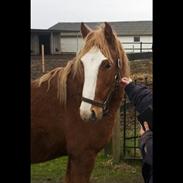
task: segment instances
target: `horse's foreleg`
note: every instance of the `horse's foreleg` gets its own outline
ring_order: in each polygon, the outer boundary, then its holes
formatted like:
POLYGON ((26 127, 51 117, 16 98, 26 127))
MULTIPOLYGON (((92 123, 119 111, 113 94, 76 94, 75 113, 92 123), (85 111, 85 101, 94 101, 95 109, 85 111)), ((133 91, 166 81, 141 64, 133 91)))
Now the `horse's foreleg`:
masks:
POLYGON ((73 156, 69 157, 67 171, 65 181, 65 183, 89 183, 90 176, 92 171, 94 167, 96 155, 95 153, 86 153, 85 151, 85 154, 81 154, 79 157, 75 157, 73 156))

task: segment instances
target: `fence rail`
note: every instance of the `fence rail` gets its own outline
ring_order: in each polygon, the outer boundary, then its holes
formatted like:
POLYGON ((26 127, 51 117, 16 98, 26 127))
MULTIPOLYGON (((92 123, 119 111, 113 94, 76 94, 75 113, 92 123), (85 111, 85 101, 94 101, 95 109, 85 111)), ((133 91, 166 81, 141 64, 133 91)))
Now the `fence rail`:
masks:
POLYGON ((151 42, 122 42, 121 44, 123 45, 124 49, 128 52, 140 52, 140 53, 148 51, 148 52, 152 52, 153 48, 151 47, 153 47, 153 43, 151 42))

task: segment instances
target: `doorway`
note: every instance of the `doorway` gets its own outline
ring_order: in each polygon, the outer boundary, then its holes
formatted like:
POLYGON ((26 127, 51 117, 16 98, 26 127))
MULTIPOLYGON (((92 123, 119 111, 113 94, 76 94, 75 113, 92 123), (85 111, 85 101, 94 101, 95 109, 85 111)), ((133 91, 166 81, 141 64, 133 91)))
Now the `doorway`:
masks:
POLYGON ((46 55, 50 55, 50 33, 46 33, 39 35, 39 52, 41 56, 41 46, 43 43, 44 47, 44 54, 46 55))

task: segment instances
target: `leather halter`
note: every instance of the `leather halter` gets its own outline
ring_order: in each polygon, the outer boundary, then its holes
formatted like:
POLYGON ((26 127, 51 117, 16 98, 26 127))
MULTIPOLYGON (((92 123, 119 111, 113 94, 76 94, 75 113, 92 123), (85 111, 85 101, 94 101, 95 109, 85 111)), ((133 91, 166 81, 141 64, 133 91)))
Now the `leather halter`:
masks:
POLYGON ((117 67, 115 75, 114 81, 110 89, 108 94, 105 99, 104 102, 100 102, 95 100, 87 99, 89 98, 82 97, 82 101, 86 102, 87 103, 91 104, 95 106, 103 108, 103 114, 106 115, 109 111, 108 106, 111 100, 112 96, 116 89, 117 90, 119 86, 119 84, 121 77, 120 68, 121 70, 120 64, 120 60, 118 57, 117 64, 116 63, 117 67))

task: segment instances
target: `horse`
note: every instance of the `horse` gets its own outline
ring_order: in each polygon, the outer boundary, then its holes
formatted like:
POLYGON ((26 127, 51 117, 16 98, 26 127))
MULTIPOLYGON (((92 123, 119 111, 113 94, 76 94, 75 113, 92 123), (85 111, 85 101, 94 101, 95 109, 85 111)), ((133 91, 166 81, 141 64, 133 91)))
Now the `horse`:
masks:
POLYGON ((80 28, 84 43, 83 46, 73 59, 68 61, 66 67, 58 67, 52 70, 35 80, 31 81, 31 163, 39 163, 63 156, 68 156, 68 161, 66 173, 64 181, 67 183, 89 183, 91 174, 95 164, 96 156, 110 140, 112 135, 112 131, 115 121, 115 116, 124 95, 124 89, 120 84, 120 78, 124 76, 129 77, 129 68, 128 59, 124 49, 121 44, 119 39, 109 23, 105 23, 93 29, 82 22, 80 28))

